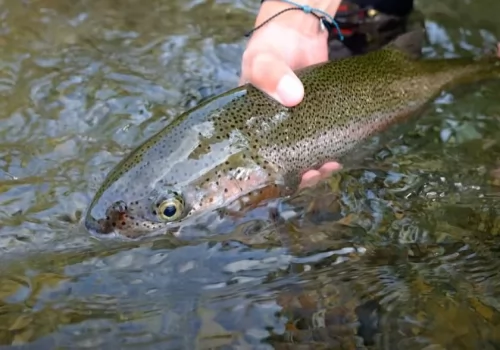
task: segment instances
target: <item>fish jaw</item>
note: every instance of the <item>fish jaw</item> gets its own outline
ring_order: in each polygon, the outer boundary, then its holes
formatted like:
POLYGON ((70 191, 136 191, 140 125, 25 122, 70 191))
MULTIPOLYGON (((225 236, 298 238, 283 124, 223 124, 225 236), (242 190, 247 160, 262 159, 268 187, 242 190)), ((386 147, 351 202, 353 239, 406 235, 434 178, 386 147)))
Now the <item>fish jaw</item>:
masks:
POLYGON ((147 236, 160 232, 168 230, 168 227, 164 223, 142 220, 134 216, 129 207, 124 201, 117 201, 107 208, 104 215, 100 216, 94 216, 88 213, 84 221, 85 228, 95 236, 112 238, 110 237, 123 237, 133 239, 140 237, 147 236))

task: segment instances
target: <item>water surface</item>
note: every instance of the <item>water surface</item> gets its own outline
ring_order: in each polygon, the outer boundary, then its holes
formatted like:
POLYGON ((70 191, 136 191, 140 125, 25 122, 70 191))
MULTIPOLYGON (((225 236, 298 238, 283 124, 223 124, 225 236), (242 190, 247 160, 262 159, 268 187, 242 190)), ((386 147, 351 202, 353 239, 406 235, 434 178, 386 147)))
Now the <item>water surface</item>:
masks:
MULTIPOLYGON (((236 86, 245 40, 242 35, 251 27, 259 1, 55 0, 5 0, 0 3, 0 247, 3 256, 0 274, 0 346, 24 345, 28 349, 78 348, 207 349, 500 349, 499 256, 500 170, 500 83, 493 82, 444 93, 405 134, 384 145, 358 168, 333 175, 331 180, 284 203, 296 216, 273 223, 267 212, 259 211, 237 223, 222 238, 186 243, 162 237, 142 242, 97 241, 76 225, 79 218, 106 172, 135 146, 170 121, 173 117, 206 97, 236 86)), ((416 3, 425 15, 430 42, 424 49, 427 56, 446 57, 477 54, 491 49, 498 38, 500 3, 486 0, 420 0, 416 3)))

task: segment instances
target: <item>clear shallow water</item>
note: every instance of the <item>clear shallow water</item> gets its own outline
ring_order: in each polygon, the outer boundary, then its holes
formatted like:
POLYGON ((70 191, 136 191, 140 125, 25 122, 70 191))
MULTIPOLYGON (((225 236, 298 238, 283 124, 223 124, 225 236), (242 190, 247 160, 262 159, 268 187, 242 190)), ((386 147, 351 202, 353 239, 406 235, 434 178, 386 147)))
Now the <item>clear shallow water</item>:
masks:
MULTIPOLYGON (((235 86, 244 44, 243 33, 251 27, 258 2, 186 1, 8 1, 0 2, 0 247, 3 256, 0 272, 0 345, 41 349, 135 347, 158 349, 294 348, 499 349, 499 247, 500 124, 499 83, 492 82, 443 94, 403 137, 396 137, 359 168, 334 175, 330 181, 287 202, 288 207, 302 215, 273 225, 266 211, 258 211, 236 223, 222 238, 187 244, 162 237, 138 243, 93 240, 75 224, 103 176, 121 157, 179 113, 206 97, 235 86)), ((496 18, 500 5, 492 1, 420 1, 416 3, 426 16, 430 42, 424 52, 430 56, 449 56, 482 52, 494 46, 500 27, 496 18)))

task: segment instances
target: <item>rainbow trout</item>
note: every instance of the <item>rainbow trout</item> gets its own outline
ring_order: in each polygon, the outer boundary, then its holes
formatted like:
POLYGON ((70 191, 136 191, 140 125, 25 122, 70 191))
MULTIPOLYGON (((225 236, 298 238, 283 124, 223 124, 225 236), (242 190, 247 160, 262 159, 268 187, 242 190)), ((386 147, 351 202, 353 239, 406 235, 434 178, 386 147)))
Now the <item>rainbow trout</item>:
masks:
POLYGON ((154 234, 173 232, 203 213, 224 207, 237 199, 256 199, 264 189, 278 189, 276 196, 295 191, 305 170, 317 168, 328 161, 341 161, 367 139, 382 130, 415 114, 444 90, 460 85, 500 76, 500 61, 497 57, 418 60, 411 58, 391 44, 383 49, 363 55, 309 67, 297 72, 305 88, 305 98, 298 106, 291 108, 284 107, 250 85, 236 88, 204 102, 179 116, 169 125, 138 147, 109 173, 91 203, 84 218, 85 227, 95 234, 116 234, 131 238, 154 234))

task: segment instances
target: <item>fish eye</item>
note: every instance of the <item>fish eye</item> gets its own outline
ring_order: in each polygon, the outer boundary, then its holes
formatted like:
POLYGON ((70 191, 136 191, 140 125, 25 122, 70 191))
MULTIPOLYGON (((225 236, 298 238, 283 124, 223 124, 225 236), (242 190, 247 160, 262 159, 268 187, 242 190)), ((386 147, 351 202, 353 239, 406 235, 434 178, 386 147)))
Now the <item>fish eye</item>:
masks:
POLYGON ((161 201, 157 207, 157 215, 161 220, 169 222, 179 220, 184 212, 184 200, 179 196, 177 195, 170 198, 164 199, 166 200, 161 201))

